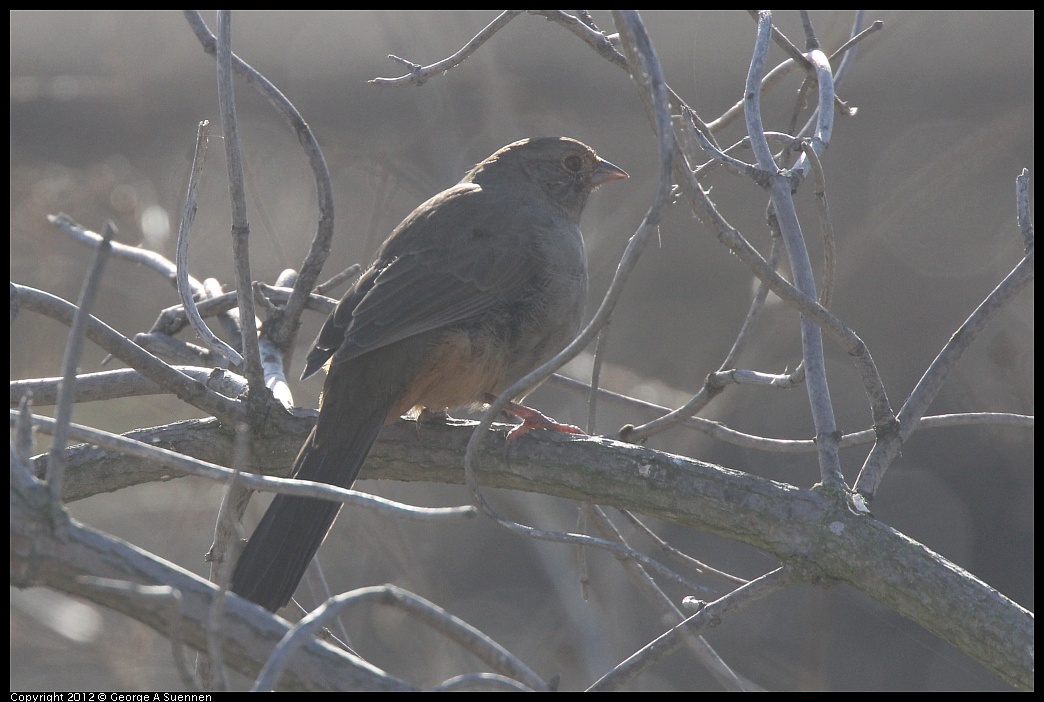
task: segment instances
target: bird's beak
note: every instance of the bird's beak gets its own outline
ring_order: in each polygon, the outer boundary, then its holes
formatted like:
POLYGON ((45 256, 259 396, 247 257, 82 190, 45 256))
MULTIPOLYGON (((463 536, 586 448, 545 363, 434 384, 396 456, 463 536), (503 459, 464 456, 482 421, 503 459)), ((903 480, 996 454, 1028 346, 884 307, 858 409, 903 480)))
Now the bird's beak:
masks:
POLYGON ((609 182, 629 178, 628 172, 603 159, 599 158, 599 163, 592 172, 590 181, 593 188, 609 182))

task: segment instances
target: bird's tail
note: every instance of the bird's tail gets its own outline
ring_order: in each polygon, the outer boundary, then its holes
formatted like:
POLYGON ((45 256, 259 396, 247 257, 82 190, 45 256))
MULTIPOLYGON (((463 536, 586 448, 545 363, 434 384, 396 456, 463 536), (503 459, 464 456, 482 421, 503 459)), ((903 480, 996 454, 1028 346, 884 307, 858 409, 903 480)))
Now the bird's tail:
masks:
MULTIPOLYGON (((230 584, 231 591, 274 612, 287 604, 301 580, 310 562, 325 538, 341 507, 340 503, 304 497, 280 494, 275 497, 244 549, 236 565, 230 584)), ((295 464, 294 477, 315 480, 310 474, 322 472, 322 464, 332 461, 342 462, 342 488, 351 486, 380 428, 379 422, 369 441, 357 436, 366 447, 360 446, 351 457, 331 448, 317 448, 314 444, 314 431, 302 449, 295 464), (346 464, 349 457, 354 466, 346 464)))
MULTIPOLYGON (((337 516, 342 504, 311 498, 279 494, 274 499, 239 557, 231 579, 231 591, 274 612, 287 604, 337 516)), ((345 388, 332 387, 330 382, 339 383, 336 374, 330 374, 319 420, 298 454, 291 477, 349 488, 353 484, 391 408, 382 405, 392 403, 352 403, 345 388)))

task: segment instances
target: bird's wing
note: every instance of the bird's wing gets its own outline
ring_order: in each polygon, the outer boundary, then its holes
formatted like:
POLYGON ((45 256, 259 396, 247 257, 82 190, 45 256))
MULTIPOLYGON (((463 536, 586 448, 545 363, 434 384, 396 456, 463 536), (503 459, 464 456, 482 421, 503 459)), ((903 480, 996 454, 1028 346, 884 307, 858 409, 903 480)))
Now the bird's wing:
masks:
POLYGON ((312 373, 332 355, 335 364, 408 337, 463 321, 487 310, 524 290, 528 281, 541 275, 543 266, 530 242, 534 231, 555 225, 553 214, 533 208, 522 195, 486 190, 474 184, 461 184, 436 196, 416 209, 396 230, 382 247, 374 264, 340 303, 324 327, 308 360, 306 374, 312 373))

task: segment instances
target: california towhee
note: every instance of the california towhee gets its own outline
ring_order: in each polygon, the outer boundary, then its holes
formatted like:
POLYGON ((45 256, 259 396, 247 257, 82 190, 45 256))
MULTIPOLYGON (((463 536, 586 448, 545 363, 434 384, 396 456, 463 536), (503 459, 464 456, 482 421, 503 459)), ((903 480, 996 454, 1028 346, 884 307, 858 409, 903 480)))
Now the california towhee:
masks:
MULTIPOLYGON (((329 364, 317 423, 301 449, 289 476, 345 487, 352 486, 382 426, 414 407, 438 410, 484 403, 561 350, 579 330, 587 289, 587 266, 579 222, 588 195, 602 184, 628 176, 578 140, 561 137, 524 139, 501 149, 469 171, 462 181, 418 206, 381 245, 375 259, 326 320, 307 359, 303 379, 329 364)), ((239 558, 231 582, 232 591, 274 612, 288 602, 339 511, 341 503, 277 494, 239 558)))

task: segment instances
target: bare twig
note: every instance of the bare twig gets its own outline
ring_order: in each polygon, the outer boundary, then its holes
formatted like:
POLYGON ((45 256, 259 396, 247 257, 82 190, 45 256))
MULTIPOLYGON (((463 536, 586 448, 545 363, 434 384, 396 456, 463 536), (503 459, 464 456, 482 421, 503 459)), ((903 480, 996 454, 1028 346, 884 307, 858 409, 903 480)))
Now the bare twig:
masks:
MULTIPOLYGON (((767 185, 768 179, 768 174, 758 170, 755 166, 733 157, 716 145, 705 131, 698 128, 696 115, 692 110, 685 108, 682 114, 682 124, 687 134, 703 149, 708 152, 717 163, 728 168, 736 173, 750 178, 763 187, 767 185)), ((782 135, 788 140, 793 139, 786 135, 782 135)), ((703 172, 702 166, 698 171, 703 172)))
MULTIPOLYGON (((743 323, 732 346, 719 367, 719 371, 734 368, 749 339, 752 335, 754 326, 764 309, 769 290, 767 286, 763 281, 759 281, 758 287, 752 299, 743 323)), ((778 230, 773 229, 772 244, 767 261, 768 265, 774 270, 778 268, 781 256, 780 241, 778 230)))
POLYGON ((313 292, 317 294, 324 294, 328 291, 341 285, 343 282, 357 278, 362 273, 362 266, 359 264, 352 264, 348 268, 332 277, 328 280, 316 286, 313 292))
POLYGON ((658 549, 678 559, 703 573, 717 576, 739 585, 749 582, 748 580, 735 576, 715 568, 687 554, 672 546, 661 538, 632 512, 628 510, 621 510, 621 514, 634 526, 652 540, 658 549))
POLYGON ((918 427, 921 419, 964 353, 988 324, 1034 277, 1034 250, 1032 245, 1026 255, 1003 280, 983 301, 950 338, 925 372, 904 404, 898 415, 898 431, 884 435, 867 457, 860 471, 855 487, 860 494, 872 499, 885 473, 900 451, 902 446, 918 427))
POLYGON ((199 125, 178 237, 176 254, 177 272, 177 288, 185 311, 192 326, 208 347, 228 359, 236 366, 242 365, 243 357, 234 349, 211 332, 198 312, 189 282, 188 265, 188 255, 189 243, 197 209, 198 191, 208 142, 209 122, 204 120, 199 125))
MULTIPOLYGON (((137 264, 146 266, 160 273, 173 285, 177 286, 177 273, 176 264, 161 254, 150 250, 113 241, 109 243, 114 257, 137 264)), ((62 230, 75 240, 94 248, 98 247, 103 240, 103 236, 85 228, 63 213, 46 216, 49 222, 62 230)), ((189 275, 188 282, 193 295, 202 295, 204 284, 189 275)))
MULTIPOLYGON (((877 20, 863 30, 862 25, 866 10, 857 10, 853 22, 850 38, 833 52, 830 57, 831 64, 840 57, 841 61, 834 73, 835 85, 841 84, 858 53, 854 50, 858 44, 872 34, 882 29, 884 25, 883 21, 877 20)), ((855 115, 854 109, 846 109, 844 114, 855 115)))
POLYGON ((460 64, 469 57, 483 44, 512 19, 524 11, 518 10, 509 10, 503 12, 458 51, 445 59, 428 66, 421 66, 405 59, 394 55, 389 55, 388 58, 406 67, 410 72, 397 78, 371 78, 370 83, 383 86, 394 86, 407 84, 422 85, 432 76, 442 74, 460 64))
POLYGON ((828 202, 826 195, 826 181, 824 172, 816 150, 806 141, 801 141, 801 147, 802 151, 809 161, 815 181, 815 196, 823 238, 824 260, 822 278, 823 282, 819 292, 819 302, 825 308, 830 308, 833 289, 833 285, 836 263, 834 230, 828 202))
MULTIPOLYGON (((108 371, 78 374, 74 380, 77 403, 83 403, 129 397, 170 393, 167 389, 133 369, 117 369, 108 371)), ((229 398, 237 397, 246 390, 245 380, 231 372, 219 369, 191 366, 173 366, 176 371, 197 381, 229 398)), ((37 407, 55 405, 61 378, 52 377, 10 381, 10 402, 13 408, 25 394, 31 395, 37 407)))
POLYGON ((801 21, 802 29, 806 37, 806 51, 810 52, 820 48, 820 44, 816 36, 811 22, 811 18, 808 10, 799 10, 798 13, 801 21))
MULTIPOLYGON (((262 335, 259 341, 259 349, 266 386, 270 391, 275 399, 287 410, 291 409, 294 405, 293 395, 286 377, 285 370, 289 364, 290 353, 292 349, 283 350, 275 341, 266 335, 262 335)), ((264 294, 260 283, 254 283, 252 287, 255 298, 270 308, 269 315, 276 313, 274 303, 264 294)), ((277 287, 292 287, 296 279, 296 271, 289 269, 282 272, 275 282, 277 287)))
POLYGON ((1025 250, 1030 251, 1034 244, 1034 227, 1029 206, 1029 187, 1030 181, 1028 169, 1023 169, 1016 180, 1016 209, 1018 225, 1023 237, 1025 250))
MULTIPOLYGON (((883 22, 877 20, 867 29, 860 31, 863 11, 856 11, 851 38, 835 51, 830 57, 831 61, 845 53, 841 65, 835 73, 835 84, 839 84, 854 59, 855 52, 850 50, 859 42, 883 27, 883 22)), ((761 83, 761 92, 766 93, 778 84, 790 73, 798 67, 799 61, 794 58, 790 58, 777 65, 764 76, 761 83)), ((717 119, 707 123, 708 129, 713 132, 720 131, 741 117, 743 113, 743 100, 739 100, 717 119)), ((855 109, 851 108, 835 95, 835 100, 839 109, 846 115, 855 114, 855 109)))
MULTIPOLYGON (((772 26, 770 12, 759 11, 759 29, 745 91, 747 130, 752 139, 752 146, 760 169, 773 175, 770 179, 773 207, 780 226, 796 287, 808 297, 815 297, 815 283, 792 197, 790 178, 779 172, 765 138, 761 116, 759 87, 772 26)), ((844 478, 841 472, 838 444, 839 439, 828 389, 821 331, 815 322, 803 315, 801 319, 801 333, 806 382, 815 428, 822 483, 837 490, 844 486, 844 478)), ((815 138, 822 149, 829 141, 832 122, 832 87, 828 62, 823 70, 819 70, 818 80, 820 95, 820 124, 815 138)), ((809 55, 818 70, 826 59, 818 50, 812 50, 809 55), (817 60, 817 54, 823 58, 822 62, 817 60)))
MULTIPOLYGON (((139 457, 163 465, 180 474, 199 476, 225 483, 234 478, 253 490, 308 497, 368 507, 387 514, 401 516, 418 521, 446 519, 473 518, 477 511, 471 506, 440 508, 414 507, 376 496, 336 487, 329 484, 244 473, 236 475, 236 471, 112 433, 70 423, 67 436, 122 454, 139 457)), ((55 425, 55 419, 34 414, 32 421, 37 430, 51 434, 55 425)), ((10 409, 12 425, 16 422, 19 412, 10 409)))
POLYGON ((359 589, 333 597, 302 619, 288 631, 260 673, 253 687, 254 691, 270 690, 275 687, 289 659, 301 644, 312 639, 316 633, 331 617, 335 616, 345 607, 373 601, 405 611, 464 648, 497 671, 519 681, 530 689, 548 691, 549 685, 519 659, 480 631, 425 599, 394 585, 385 585, 359 589))
POLYGON ((434 686, 430 691, 439 692, 457 692, 500 691, 527 692, 534 690, 513 679, 503 676, 490 673, 473 673, 455 676, 434 686))
POLYGON ((584 41, 603 57, 615 65, 627 69, 628 61, 617 49, 619 45, 619 35, 608 36, 596 28, 590 20, 589 16, 585 19, 579 14, 575 17, 562 10, 529 10, 530 14, 539 15, 554 23, 559 24, 584 41))
MULTIPOLYGON (((779 439, 749 434, 732 429, 718 421, 692 416, 679 418, 677 425, 700 432, 723 442, 750 449, 784 453, 803 453, 816 451, 814 440, 779 439)), ((923 416, 918 425, 918 430, 922 430, 968 426, 1006 426, 1018 428, 1032 429, 1034 425, 1034 416, 1012 413, 978 412, 923 416)), ((661 417, 673 411, 669 408, 600 388, 598 392, 600 399, 614 405, 661 417)), ((879 433, 874 428, 843 435, 840 442, 840 448, 845 449, 873 443, 879 433)), ((586 396, 590 391, 589 384, 555 373, 547 383, 586 396)), ((622 440, 632 439, 638 427, 628 427, 622 440)))
POLYGON ((20 464, 28 468, 30 464, 33 451, 32 412, 32 392, 21 395, 17 418, 14 423, 15 427, 14 438, 11 443, 11 450, 20 464))
POLYGON ((156 356, 172 363, 194 366, 205 365, 224 369, 229 364, 227 359, 202 346, 175 338, 162 333, 139 333, 133 338, 134 343, 156 356))
POLYGON ((590 391, 588 398, 588 411, 587 434, 596 434, 597 404, 598 391, 602 362, 608 341, 609 325, 606 325, 598 332, 591 372, 590 391))
MULTIPOLYGON (((696 657, 727 691, 743 691, 745 686, 738 676, 721 658, 703 637, 698 635, 684 635, 684 642, 688 644, 696 657)), ((621 557, 620 562, 638 586, 668 618, 676 622, 681 622, 686 618, 682 612, 658 585, 639 563, 621 557)), ((596 507, 592 512, 597 531, 605 538, 627 544, 626 540, 602 509, 596 507)))
MULTIPOLYGON (((801 136, 808 131, 812 131, 807 145, 819 156, 826 150, 832 136, 834 113, 834 84, 829 61, 822 51, 814 50, 809 53, 809 58, 812 63, 818 89, 818 106, 805 128, 797 136, 801 136)), ((806 177, 811 167, 807 157, 803 154, 791 169, 791 176, 800 179, 806 177)))
MULTIPOLYGON (((204 384, 177 371, 93 316, 89 316, 86 329, 87 338, 114 356, 125 362, 143 375, 166 388, 185 402, 225 422, 234 422, 242 411, 238 402, 222 396, 207 388, 204 384)), ((23 308, 45 315, 65 324, 71 324, 76 310, 74 305, 51 294, 16 284, 11 284, 11 293, 17 296, 23 308)))
POLYGON ((234 546, 243 538, 241 524, 243 515, 248 505, 252 491, 243 485, 240 479, 249 454, 250 427, 245 423, 239 423, 235 428, 233 451, 231 465, 232 477, 226 483, 215 524, 213 540, 206 556, 210 566, 209 580, 217 586, 221 595, 212 602, 205 627, 207 642, 206 655, 200 655, 197 660, 197 668, 200 678, 206 682, 208 690, 229 690, 229 685, 224 660, 222 642, 219 634, 223 623, 225 598, 238 549, 234 546))
MULTIPOLYGON (((189 323, 183 306, 175 305, 162 310, 151 330, 161 332, 166 335, 172 335, 184 329, 189 323)), ((197 304, 197 309, 203 317, 218 315, 231 310, 236 311, 238 293, 234 291, 209 298, 197 304)), ((333 310, 337 300, 318 294, 311 294, 306 299, 306 308, 326 315, 333 310)), ((281 288, 258 282, 259 287, 269 301, 286 302, 292 295, 293 290, 289 288, 281 288)))
MULTIPOLYGON (((242 326, 234 297, 230 307, 227 311, 216 313, 217 319, 229 338, 236 341, 242 336, 242 326)), ((195 300, 198 312, 201 305, 207 300, 224 296, 225 294, 222 284, 216 279, 211 277, 203 280, 204 294, 195 300)), ((238 295, 236 291, 231 295, 238 295)))
POLYGON ((232 222, 231 231, 238 307, 242 328, 242 348, 246 363, 243 370, 249 386, 247 401, 258 408, 265 398, 263 373, 261 367, 256 325, 250 322, 255 319, 253 303, 249 254, 249 224, 247 218, 241 146, 234 94, 231 52, 231 11, 219 11, 217 39, 217 72, 218 96, 227 168, 232 222))
POLYGON ((727 595, 710 603, 635 653, 589 687, 588 691, 604 691, 615 690, 653 663, 657 662, 683 642, 683 635, 691 635, 713 622, 717 623, 724 617, 755 601, 780 590, 792 581, 791 571, 783 566, 734 590, 727 595))
POLYGON ((111 249, 111 242, 116 232, 113 222, 107 222, 104 229, 103 239, 98 247, 91 267, 85 279, 70 330, 62 366, 62 382, 59 387, 55 415, 55 433, 49 457, 47 479, 51 498, 56 505, 61 503, 64 472, 64 452, 67 442, 67 434, 75 401, 75 375, 82 353, 87 328, 91 319, 91 309, 101 285, 101 281, 111 249))
MULTIPOLYGON (((797 69, 798 63, 793 59, 787 59, 776 66, 765 75, 761 82, 761 90, 766 93, 780 83, 792 72, 797 69)), ((716 119, 711 121, 706 124, 708 130, 713 133, 720 132, 743 116, 744 102, 741 98, 716 119)))

